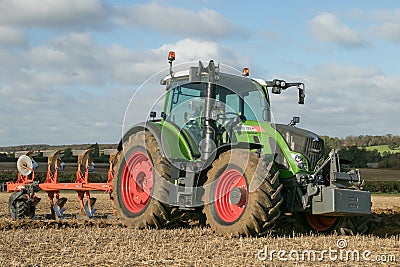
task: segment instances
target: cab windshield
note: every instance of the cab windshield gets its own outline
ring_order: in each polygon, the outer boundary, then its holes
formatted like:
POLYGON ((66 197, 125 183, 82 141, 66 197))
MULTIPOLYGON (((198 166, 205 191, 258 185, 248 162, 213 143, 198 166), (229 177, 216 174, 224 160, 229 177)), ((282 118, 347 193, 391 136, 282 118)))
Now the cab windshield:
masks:
MULTIPOLYGON (((252 87, 259 90, 240 90, 238 93, 217 84, 216 93, 216 97, 215 112, 217 115, 226 113, 244 116, 246 120, 259 121, 270 121, 269 108, 261 86, 252 87)), ((205 98, 207 83, 188 83, 176 87, 170 90, 172 100, 169 110, 169 114, 173 113, 173 121, 179 125, 186 122, 188 117, 201 117, 204 110, 205 102, 205 98)))

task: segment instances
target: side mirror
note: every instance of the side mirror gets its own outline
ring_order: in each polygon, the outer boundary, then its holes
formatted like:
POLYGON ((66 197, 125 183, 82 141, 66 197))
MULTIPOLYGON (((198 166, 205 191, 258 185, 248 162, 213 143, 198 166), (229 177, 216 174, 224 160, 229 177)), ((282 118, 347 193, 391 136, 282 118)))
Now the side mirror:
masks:
POLYGON ((151 120, 155 121, 154 120, 156 117, 156 112, 155 111, 151 111, 149 115, 149 116, 151 119, 151 120))
POLYGON ((294 126, 300 122, 300 117, 294 116, 289 124, 289 126, 294 126))
POLYGON ((265 81, 267 87, 271 87, 272 89, 272 93, 275 94, 281 94, 282 90, 285 90, 289 88, 290 87, 297 86, 298 90, 299 90, 298 97, 298 103, 300 104, 304 104, 305 96, 305 87, 304 83, 297 82, 289 83, 285 82, 287 81, 276 79, 272 80, 274 81, 265 81))
POLYGON ((300 88, 298 88, 299 92, 298 99, 298 104, 304 104, 305 94, 305 90, 303 85, 303 88, 298 87, 300 88))

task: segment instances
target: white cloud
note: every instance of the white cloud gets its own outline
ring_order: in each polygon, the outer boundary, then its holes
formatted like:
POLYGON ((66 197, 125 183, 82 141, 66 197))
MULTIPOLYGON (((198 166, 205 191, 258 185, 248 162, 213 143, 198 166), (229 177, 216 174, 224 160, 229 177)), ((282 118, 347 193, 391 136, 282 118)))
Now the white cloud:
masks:
POLYGON ((400 8, 393 9, 385 9, 365 10, 357 9, 352 11, 352 15, 363 22, 368 28, 366 32, 371 39, 379 38, 396 44, 400 44, 400 8))
MULTIPOLYGON (((214 42, 191 39, 185 39, 152 49, 136 51, 117 45, 107 47, 96 44, 88 33, 72 33, 66 36, 57 37, 47 43, 32 47, 27 50, 10 51, 0 48, 0 61, 4 63, 0 71, 0 112, 8 116, 0 116, 0 124, 4 126, 0 134, 1 145, 29 143, 60 143, 117 142, 121 135, 123 118, 127 105, 137 86, 157 72, 164 69, 163 73, 156 75, 144 85, 134 99, 128 111, 127 124, 131 125, 146 118, 154 102, 165 90, 158 84, 161 77, 168 72, 167 54, 170 49, 176 51, 176 60, 174 69, 178 71, 189 66, 181 63, 213 59, 237 68, 244 65, 250 65, 249 61, 238 52, 214 42)), ((306 82, 306 105, 298 106, 296 89, 288 90, 283 95, 271 95, 274 114, 279 122, 289 122, 292 115, 299 115, 303 118, 300 126, 322 134, 341 136, 352 134, 377 134, 396 133, 397 125, 388 121, 398 122, 400 95, 397 89, 400 79, 395 76, 386 76, 379 69, 333 64, 321 65, 299 77, 276 75, 285 78, 289 81, 297 80, 306 82)))
POLYGON ((43 29, 61 31, 59 30, 80 32, 90 30, 104 31, 119 27, 132 27, 150 29, 162 34, 170 36, 177 36, 185 38, 208 39, 222 39, 227 37, 240 38, 247 36, 247 33, 232 22, 212 9, 203 8, 197 11, 171 6, 164 6, 156 3, 136 4, 125 4, 122 6, 110 5, 98 0, 43 0, 39 1, 31 0, 20 1, 16 0, 4 0, 0 2, 1 17, 0 18, 0 27, 9 27, 21 31, 29 29, 43 29))
POLYGON ((2 14, 0 17, 0 25, 9 25, 23 27, 33 27, 58 28, 68 28, 72 27, 82 29, 98 24, 104 19, 107 12, 106 8, 99 0, 87 0, 83 1, 77 0, 40 0, 42 1, 28 0, 23 1, 15 0, 4 0, 0 2, 0 10, 2 10, 2 14))
POLYGON ((168 52, 172 50, 176 52, 176 61, 174 65, 201 60, 207 61, 211 59, 217 62, 224 59, 223 63, 229 65, 236 67, 248 63, 248 59, 246 59, 237 52, 214 42, 191 39, 184 39, 174 43, 161 45, 159 48, 139 51, 135 51, 115 45, 105 50, 105 56, 110 62, 118 61, 110 71, 109 74, 112 78, 126 84, 139 84, 143 82, 152 75, 161 70, 168 68, 167 56, 168 52))
POLYGON ((118 88, 110 88, 108 92, 104 95, 98 96, 92 93, 85 91, 79 91, 72 95, 66 91, 56 90, 52 90, 41 95, 42 99, 46 99, 46 101, 33 101, 27 96, 20 96, 22 100, 17 102, 12 99, 2 103, 1 112, 8 115, 0 117, 0 122, 3 126, 3 130, 0 134, 2 145, 39 143, 56 144, 91 143, 97 142, 104 143, 117 143, 120 136, 124 111, 132 92, 126 88, 120 87, 118 88))
POLYGON ((397 8, 393 9, 385 9, 373 10, 368 12, 367 11, 365 15, 368 19, 376 21, 380 21, 395 22, 400 23, 400 8, 397 8))
POLYGON ((24 32, 18 29, 18 28, 2 26, 0 24, 0 46, 17 46, 26 45, 27 43, 27 37, 24 32))
POLYGON ((115 22, 124 25, 129 25, 140 28, 144 28, 156 30, 163 34, 171 35, 176 35, 188 37, 193 37, 199 39, 221 39, 230 36, 237 36, 242 37, 246 35, 243 31, 239 29, 236 25, 213 10, 205 8, 196 12, 178 7, 162 6, 154 2, 149 4, 140 4, 127 7, 114 7, 114 14, 115 22))
POLYGON ((364 43, 358 33, 343 23, 333 14, 325 12, 318 15, 312 19, 308 23, 308 27, 313 36, 318 39, 325 42, 330 42, 347 47, 360 47, 364 45, 364 43))
POLYGON ((343 137, 351 134, 355 135, 368 134, 384 135, 388 133, 397 134, 400 108, 397 104, 400 100, 400 93, 397 85, 400 81, 400 77, 384 75, 380 70, 372 68, 340 65, 333 63, 317 66, 303 77, 288 77, 288 79, 297 79, 306 83, 306 102, 304 106, 297 105, 297 94, 294 89, 283 94, 271 96, 275 118, 281 122, 289 122, 292 115, 300 115, 303 119, 299 126, 316 132, 320 134, 343 137))
POLYGON ((378 25, 372 25, 369 30, 374 36, 378 36, 385 40, 399 44, 400 44, 400 23, 396 23, 388 22, 387 23, 383 23, 378 25))
MULTIPOLYGON (((0 145, 30 143, 60 143, 117 142, 120 137, 123 117, 128 103, 136 88, 158 71, 165 70, 148 81, 134 100, 128 114, 128 124, 142 121, 147 115, 154 101, 165 91, 159 84, 160 77, 168 72, 167 53, 171 50, 176 51, 175 71, 189 67, 185 62, 214 60, 237 68, 251 65, 250 60, 223 42, 227 38, 243 37, 247 34, 232 21, 210 9, 192 10, 155 4, 127 4, 123 7, 111 7, 101 1, 55 0, 33 1, 4 0, 0 2, 0 63, 0 112, 7 115, 0 117, 0 145), (144 49, 125 48, 121 43, 137 37, 137 29, 143 29, 148 32, 152 42, 167 35, 168 43, 144 49), (113 45, 102 45, 98 43, 111 36, 104 33, 92 35, 88 30, 103 30, 104 25, 116 30, 111 37, 121 38, 119 30, 131 29, 133 37, 117 39, 113 45), (37 38, 28 39, 33 32, 37 38)), ((272 95, 274 113, 281 122, 288 122, 293 115, 302 115, 301 126, 324 134, 341 136, 351 134, 382 134, 398 132, 398 120, 400 96, 397 89, 400 79, 395 76, 388 76, 378 69, 334 64, 321 64, 311 71, 306 70, 316 59, 311 57, 300 71, 301 77, 285 77, 289 80, 306 81, 306 105, 298 106, 296 88, 278 96, 272 95)), ((359 47, 365 44, 359 34, 330 13, 321 13, 308 22, 309 30, 317 39, 347 47, 359 47)), ((370 28, 374 33, 369 36, 377 36, 398 43, 397 35, 400 15, 387 9, 384 13, 368 13, 369 19, 377 23, 370 28)), ((319 53, 325 54, 327 48, 334 50, 337 46, 328 46, 324 48, 317 47, 319 53)), ((251 42, 266 43, 257 36, 251 42)))
POLYGON ((4 126, 0 134, 1 145, 32 143, 59 143, 117 142, 121 135, 123 118, 128 102, 138 86, 158 71, 165 69, 165 72, 155 76, 147 83, 132 105, 132 115, 128 119, 129 124, 145 120, 154 102, 166 90, 158 84, 162 76, 168 74, 167 52, 173 49, 177 52, 176 71, 183 67, 180 63, 201 59, 215 59, 230 58, 230 64, 238 65, 242 58, 232 50, 212 42, 187 39, 155 48, 142 51, 131 50, 117 45, 107 47, 96 44, 88 33, 71 33, 65 36, 57 37, 44 44, 25 49, 15 50, 0 49, 0 61, 3 65, 0 69, 0 113, 8 115, 0 117, 0 124, 4 126))
POLYGON ((225 64, 235 67, 241 66, 249 64, 249 60, 243 56, 241 56, 238 52, 219 44, 215 42, 208 41, 204 41, 193 39, 185 39, 181 40, 174 44, 167 44, 163 45, 158 49, 156 51, 158 54, 167 55, 168 51, 172 50, 176 52, 177 59, 181 62, 204 60, 207 61, 211 59, 217 62, 221 61, 225 64))
POLYGON ((170 36, 178 36, 186 38, 207 39, 222 39, 228 37, 237 37, 242 38, 247 35, 245 31, 241 29, 232 22, 213 10, 205 8, 197 11, 171 6, 163 6, 155 3, 143 4, 130 4, 122 6, 116 6, 108 5, 99 0, 44 0, 40 1, 30 0, 23 1, 13 0, 4 0, 0 2, 0 9, 3 13, 0 17, 0 26, 13 28, 21 31, 29 29, 71 30, 76 32, 91 29, 103 31, 118 26, 151 29, 163 34, 170 36))

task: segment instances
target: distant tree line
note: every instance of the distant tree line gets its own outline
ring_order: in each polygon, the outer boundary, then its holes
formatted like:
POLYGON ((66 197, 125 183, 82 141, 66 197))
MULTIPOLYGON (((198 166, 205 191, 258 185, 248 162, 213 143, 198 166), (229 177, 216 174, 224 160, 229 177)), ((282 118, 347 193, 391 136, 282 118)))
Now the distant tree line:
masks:
MULTIPOLYGON (((340 150, 340 156, 342 159, 346 159, 352 162, 352 167, 359 167, 357 168, 368 167, 368 163, 375 163, 378 167, 385 168, 400 168, 400 151, 395 153, 386 152, 380 153, 378 150, 368 151, 364 147, 386 145, 392 150, 396 149, 400 149, 400 136, 389 134, 382 136, 363 135, 355 136, 348 136, 344 138, 322 136, 325 142, 325 154, 327 155, 332 148, 340 150)), ((29 150, 47 150, 64 149, 64 152, 61 158, 64 162, 76 162, 77 158, 72 155, 72 149, 85 149, 92 148, 91 157, 96 162, 108 162, 108 156, 102 155, 98 151, 102 149, 116 148, 117 144, 96 144, 67 145, 59 146, 51 146, 43 144, 37 145, 26 145, 6 147, 0 147, 0 157, 0 161, 16 161, 12 154, 6 154, 1 152, 9 152, 29 150)), ((48 158, 38 155, 33 158, 39 162, 46 162, 48 158)))
POLYGON ((345 138, 342 138, 323 136, 325 143, 325 153, 326 155, 334 148, 340 152, 340 158, 351 161, 351 166, 359 168, 368 167, 368 164, 375 163, 377 167, 384 168, 400 168, 400 152, 386 152, 381 153, 377 150, 368 151, 365 147, 372 146, 387 145, 392 150, 400 148, 400 136, 394 136, 390 134, 383 136, 371 136, 367 135, 353 136, 349 136, 345 138))
MULTIPOLYGON (((72 150, 79 150, 92 149, 90 156, 95 162, 100 163, 105 163, 109 161, 109 156, 100 153, 100 149, 113 149, 118 146, 115 144, 100 144, 96 143, 91 145, 89 144, 74 145, 68 146, 69 145, 60 146, 38 145, 27 145, 4 147, 0 147, 0 162, 16 162, 17 160, 14 156, 13 152, 20 151, 32 151, 55 150, 64 150, 64 151, 60 158, 63 162, 73 163, 77 162, 77 157, 73 155, 72 150)), ((32 157, 38 162, 47 162, 47 158, 42 156, 42 152, 37 154, 32 157)))
POLYGON ((348 136, 344 138, 332 137, 326 136, 322 136, 324 139, 327 146, 336 148, 349 147, 355 146, 356 147, 364 147, 384 145, 388 145, 389 149, 393 150, 400 147, 400 136, 389 134, 385 134, 387 135, 381 136, 364 135, 354 136, 348 136))
POLYGON ((75 150, 83 150, 95 145, 98 145, 99 149, 109 149, 116 148, 118 144, 99 144, 83 144, 63 145, 54 145, 40 144, 28 145, 6 146, 0 146, 0 153, 5 152, 9 152, 7 153, 18 151, 30 151, 57 150, 64 150, 68 149, 75 150))

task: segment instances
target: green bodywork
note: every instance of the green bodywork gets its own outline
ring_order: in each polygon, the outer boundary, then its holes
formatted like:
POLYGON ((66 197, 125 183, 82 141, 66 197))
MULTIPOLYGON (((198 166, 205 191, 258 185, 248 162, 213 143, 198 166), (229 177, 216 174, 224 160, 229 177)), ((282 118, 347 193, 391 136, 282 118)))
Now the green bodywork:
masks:
POLYGON ((163 142, 163 146, 162 148, 164 151, 167 150, 170 158, 175 159, 179 159, 196 160, 192 152, 193 151, 199 151, 196 145, 190 143, 180 130, 167 121, 163 120, 160 122, 147 122, 157 126, 161 130, 163 142))
MULTIPOLYGON (((245 121, 240 124, 239 127, 249 126, 249 128, 253 126, 260 126, 263 132, 249 130, 245 131, 235 131, 234 133, 237 142, 254 143, 254 138, 256 135, 263 145, 262 151, 264 155, 270 156, 274 154, 275 148, 271 147, 268 140, 272 137, 275 141, 283 153, 289 166, 290 166, 288 170, 284 169, 280 169, 280 178, 288 178, 292 177, 298 173, 308 173, 310 174, 314 171, 308 169, 309 164, 307 158, 295 151, 291 151, 286 142, 280 134, 280 133, 273 128, 270 123, 262 123, 255 121, 245 121), (300 169, 297 165, 292 155, 298 155, 304 158, 307 163, 307 170, 300 169)), ((168 122, 164 120, 160 122, 150 122, 156 125, 162 131, 163 139, 166 141, 163 149, 168 149, 170 157, 173 159, 184 159, 194 161, 198 159, 192 154, 198 154, 200 153, 196 143, 190 143, 180 130, 168 122), (193 151, 197 151, 197 153, 193 153, 193 151)))

